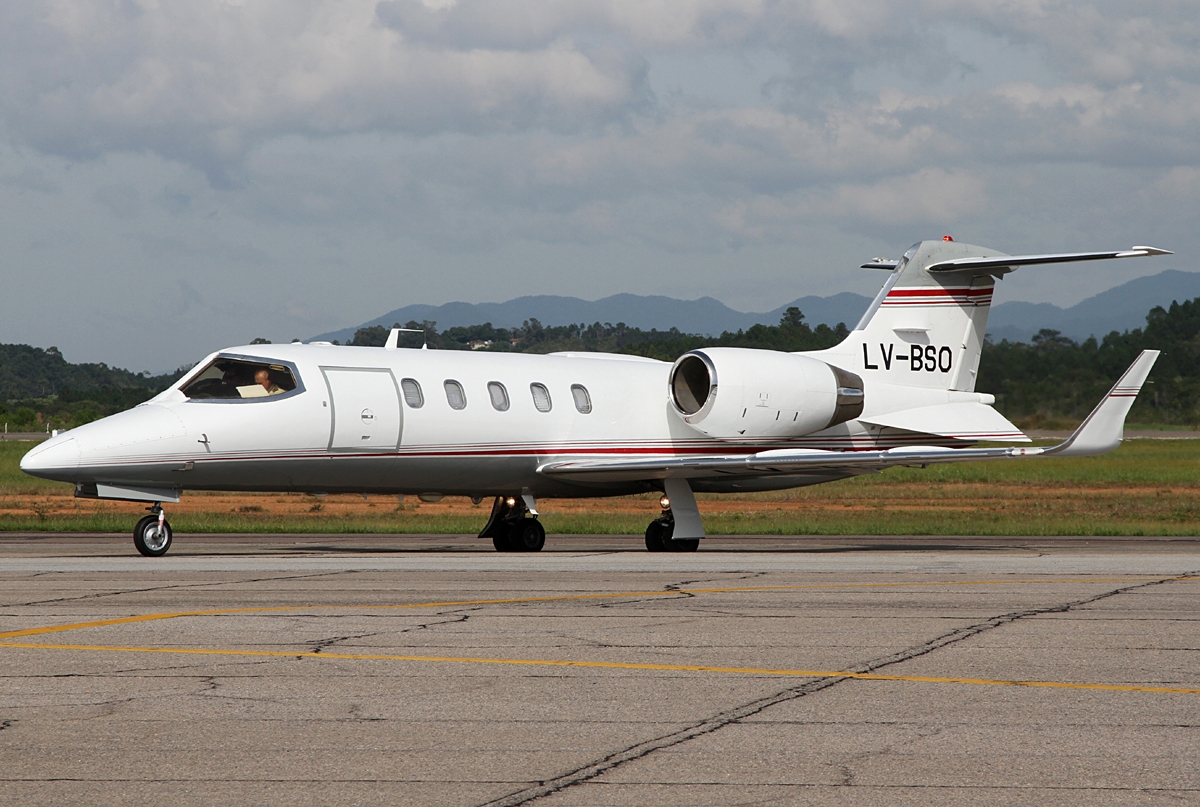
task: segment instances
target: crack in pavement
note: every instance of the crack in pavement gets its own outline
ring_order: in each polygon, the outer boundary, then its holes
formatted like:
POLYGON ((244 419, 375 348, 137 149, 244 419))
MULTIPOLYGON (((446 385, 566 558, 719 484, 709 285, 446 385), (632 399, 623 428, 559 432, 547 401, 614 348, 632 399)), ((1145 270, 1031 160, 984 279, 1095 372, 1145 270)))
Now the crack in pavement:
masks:
POLYGON ((358 639, 380 635, 383 631, 371 631, 362 633, 352 634, 316 640, 310 640, 304 644, 311 645, 313 654, 319 654, 325 649, 353 639, 358 639))
POLYGON ((482 609, 476 608, 471 608, 469 613, 452 614, 454 613, 439 614, 447 618, 439 620, 423 622, 403 629, 392 631, 397 634, 401 634, 455 624, 461 624, 469 621, 474 614, 478 613, 482 609))
MULTIPOLYGON (((682 744, 748 718, 773 706, 827 689, 849 679, 843 676, 828 676, 810 681, 723 711, 679 730, 629 746, 549 780, 545 780, 505 796, 482 803, 478 807, 518 807, 593 779, 627 763, 647 757, 657 751, 682 744)), ((1048 614, 1061 613, 1131 591, 1200 576, 1200 570, 1170 577, 1148 581, 1111 590, 1089 597, 1043 608, 1032 608, 999 615, 975 624, 954 630, 915 646, 847 668, 848 673, 870 673, 884 667, 911 660, 1019 620, 1048 614)))
POLYGON ((176 584, 136 589, 102 592, 72 597, 65 597, 46 600, 4 605, 0 607, 11 608, 53 604, 71 602, 137 593, 142 593, 167 590, 229 585, 241 585, 249 583, 270 582, 298 579, 308 579, 327 576, 354 573, 359 570, 347 569, 312 574, 294 575, 275 577, 255 578, 244 580, 224 581, 184 584, 176 584))
POLYGON ((416 631, 427 630, 446 625, 466 623, 479 608, 471 608, 469 613, 445 613, 436 615, 446 618, 438 620, 432 619, 398 630, 385 630, 365 632, 309 641, 305 643, 313 647, 312 654, 320 654, 322 650, 353 639, 358 639, 387 634, 403 634, 416 631))
MULTIPOLYGON (((309 784, 318 785, 341 784, 394 785, 415 784, 462 785, 463 780, 425 778, 377 776, 365 777, 341 777, 323 776, 318 778, 246 777, 224 777, 208 776, 199 778, 111 776, 107 777, 91 776, 21 777, 0 775, 0 783, 98 783, 177 784, 195 787, 201 784, 309 784)), ((952 791, 1011 792, 1020 793, 1024 791, 1062 793, 1145 793, 1169 796, 1200 793, 1200 788, 1187 786, 1173 787, 1134 787, 1103 785, 961 785, 873 784, 859 788, 883 791, 909 791, 927 789, 952 791)), ((795 786, 812 791, 836 788, 840 785, 808 784, 795 786)), ((778 799, 766 797, 764 803, 778 803, 778 799)), ((723 784, 715 782, 705 782, 701 786, 723 784)), ((740 802, 737 804, 752 804, 761 802, 740 802)))
POLYGON ((659 595, 648 598, 642 597, 626 599, 619 602, 599 602, 594 604, 600 609, 620 608, 632 604, 638 604, 656 601, 672 602, 682 599, 693 599, 697 597, 695 593, 684 589, 684 587, 699 584, 707 584, 725 582, 724 576, 719 576, 710 580, 706 579, 687 580, 676 583, 664 584, 661 590, 666 593, 681 595, 677 597, 666 597, 659 595))
POLYGON ((686 598, 695 598, 695 594, 685 590, 681 590, 685 587, 711 581, 699 580, 685 580, 678 583, 664 585, 662 590, 684 594, 686 598))
MULTIPOLYGON (((222 684, 218 675, 204 675, 197 678, 201 688, 192 694, 196 697, 224 701, 242 701, 277 705, 281 703, 278 699, 256 696, 229 695, 221 693, 222 684)), ((248 676, 239 676, 234 679, 240 681, 245 680, 248 676)))

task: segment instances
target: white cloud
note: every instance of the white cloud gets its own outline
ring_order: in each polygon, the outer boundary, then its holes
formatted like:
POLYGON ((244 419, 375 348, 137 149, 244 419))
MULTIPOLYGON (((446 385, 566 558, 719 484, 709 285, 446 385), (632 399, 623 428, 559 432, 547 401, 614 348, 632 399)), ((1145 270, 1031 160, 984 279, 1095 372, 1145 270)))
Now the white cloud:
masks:
POLYGON ((1170 196, 1177 200, 1194 203, 1200 199, 1200 166, 1179 166, 1172 169, 1165 175, 1154 183, 1155 190, 1170 196))
MULTIPOLYGON (((0 302, 0 338, 10 341, 73 332, 87 349, 109 349, 96 335, 112 324, 112 348, 164 356, 144 365, 164 369, 190 344, 270 334, 241 332, 252 298, 277 300, 263 316, 287 338, 355 322, 406 302, 496 298, 537 291, 595 296, 629 290, 717 296, 748 307, 787 295, 863 288, 832 269, 955 227, 956 236, 1006 249, 1086 248, 1116 238, 1200 247, 1193 217, 1200 159, 1200 28, 1191 2, 1148 0, 1135 6, 1115 0, 640 0, 244 0, 49 0, 0 5, 0 233, 6 272, 41 273, 59 289, 54 311, 38 312, 0 302), (158 284, 169 290, 158 307, 122 309, 129 290, 158 284), (158 316, 155 341, 137 331, 158 316), (124 311, 111 318, 93 313, 100 305, 124 311), (816 268, 794 272, 800 254, 816 268)), ((1066 302, 1082 287, 1072 269, 1014 275, 1005 292, 1066 302)))
POLYGON ((907 176, 888 179, 866 186, 840 186, 829 199, 813 206, 812 212, 823 211, 828 215, 865 219, 888 225, 923 225, 922 229, 940 225, 951 225, 985 212, 987 205, 985 183, 980 177, 964 171, 948 171, 938 168, 925 168, 907 176))

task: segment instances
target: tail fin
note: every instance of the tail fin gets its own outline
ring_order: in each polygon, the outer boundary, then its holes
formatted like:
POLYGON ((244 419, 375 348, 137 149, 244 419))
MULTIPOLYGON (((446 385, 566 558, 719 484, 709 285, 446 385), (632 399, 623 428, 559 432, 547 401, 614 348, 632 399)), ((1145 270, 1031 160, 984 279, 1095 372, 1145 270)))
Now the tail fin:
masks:
MULTIPOLYGON (((958 242, 926 241, 912 246, 898 263, 850 336, 832 351, 851 364, 844 369, 862 373, 866 378, 885 383, 973 392, 995 280, 1008 269, 968 269, 932 274, 925 267, 954 259, 972 257, 1001 257, 1003 253, 958 242)), ((885 269, 891 264, 877 263, 885 269)))
POLYGON ((1022 265, 1172 254, 1152 247, 1136 247, 1125 251, 1015 256, 972 245, 944 240, 919 242, 909 249, 898 263, 878 261, 865 266, 891 269, 890 276, 850 336, 836 347, 824 352, 831 362, 876 382, 967 392, 974 391, 995 281, 1022 265))

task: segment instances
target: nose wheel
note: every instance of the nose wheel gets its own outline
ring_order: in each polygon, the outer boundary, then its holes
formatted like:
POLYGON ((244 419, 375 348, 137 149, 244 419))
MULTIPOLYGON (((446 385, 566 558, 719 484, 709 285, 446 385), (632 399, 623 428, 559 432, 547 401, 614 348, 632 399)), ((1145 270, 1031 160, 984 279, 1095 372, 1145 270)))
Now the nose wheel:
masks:
POLYGON ((133 536, 135 548, 141 555, 149 557, 158 557, 166 554, 171 544, 172 538, 172 530, 165 518, 165 514, 158 503, 149 509, 151 514, 142 518, 136 525, 133 536))

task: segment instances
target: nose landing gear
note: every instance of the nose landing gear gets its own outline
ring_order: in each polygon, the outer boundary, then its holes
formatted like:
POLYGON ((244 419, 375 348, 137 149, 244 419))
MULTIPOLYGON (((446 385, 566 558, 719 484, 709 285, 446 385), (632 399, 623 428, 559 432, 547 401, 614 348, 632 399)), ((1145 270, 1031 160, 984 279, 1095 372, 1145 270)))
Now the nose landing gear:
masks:
POLYGON ((527 505, 526 497, 496 497, 489 521, 478 537, 482 538, 491 537, 496 550, 502 552, 536 552, 541 550, 545 543, 545 530, 537 519, 536 511, 527 505))
POLYGON ((151 514, 142 518, 137 524, 134 530, 134 544, 139 553, 148 557, 158 557, 166 554, 171 544, 172 538, 172 530, 165 518, 165 513, 160 503, 156 503, 147 509, 151 514))

